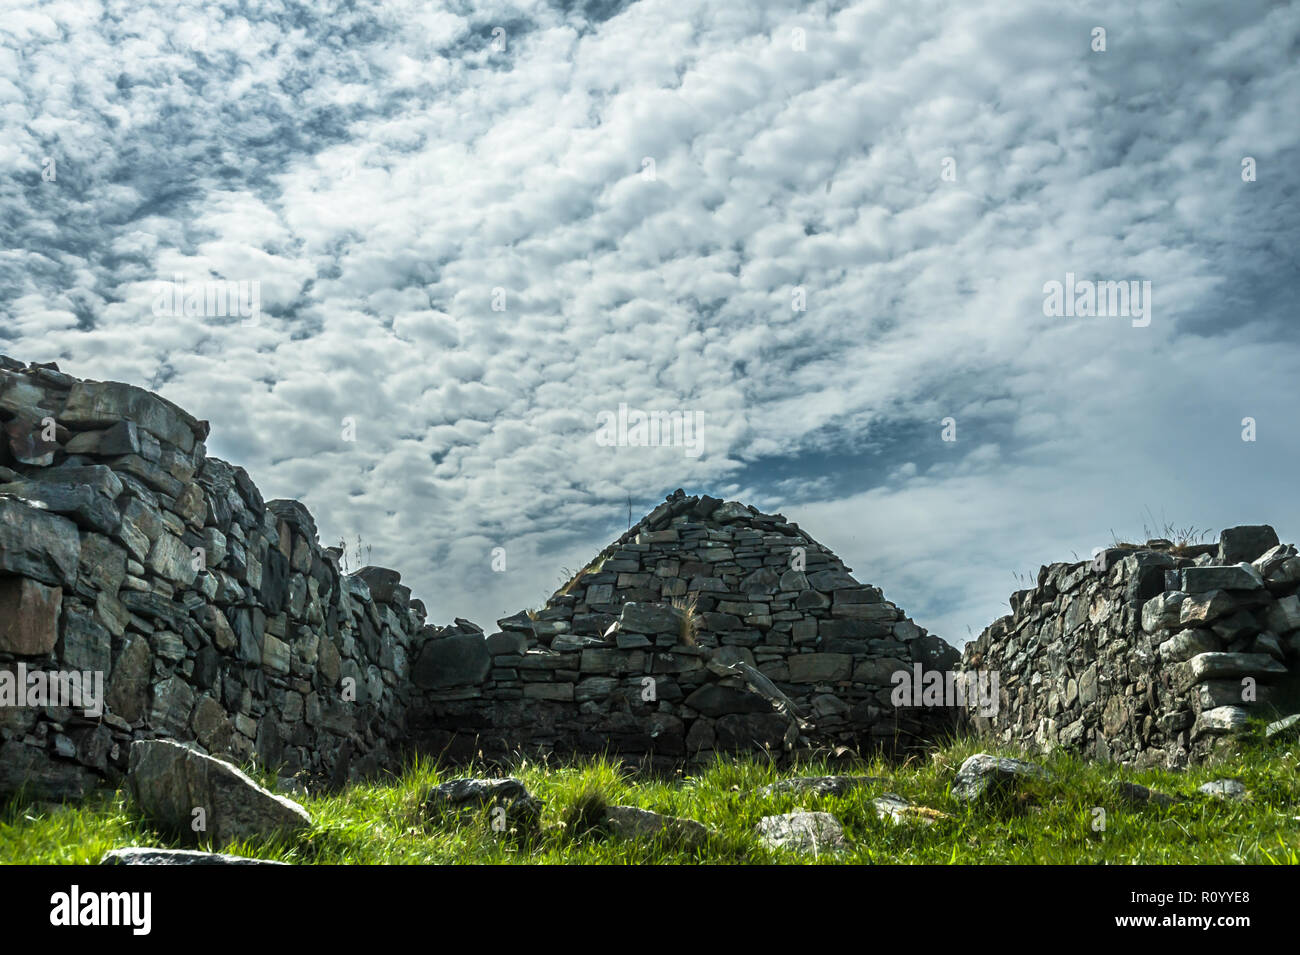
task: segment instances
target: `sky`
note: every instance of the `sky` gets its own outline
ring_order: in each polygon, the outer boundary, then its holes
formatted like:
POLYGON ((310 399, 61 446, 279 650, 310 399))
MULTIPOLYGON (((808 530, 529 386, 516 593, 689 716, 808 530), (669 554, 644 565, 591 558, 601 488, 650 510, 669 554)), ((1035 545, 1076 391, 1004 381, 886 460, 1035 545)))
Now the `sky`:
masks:
POLYGON ((544 597, 674 488, 745 502, 797 522, 929 629, 959 646, 997 617, 1042 562, 1081 559, 1116 540, 1271 522, 1285 541, 1300 535, 1297 286, 1300 239, 1300 4, 1268 3, 850 2, 326 3, 5 2, 0 13, 0 353, 153 389, 213 424, 208 452, 245 467, 266 496, 299 498, 313 511, 325 543, 362 541, 362 561, 397 568, 438 623, 464 616, 485 626, 544 597), (1134 282, 1143 315, 1047 307, 1049 283, 1134 282), (652 448, 608 425, 620 411, 678 413, 693 429, 652 448), (173 306, 161 290, 244 282, 246 316, 173 306))

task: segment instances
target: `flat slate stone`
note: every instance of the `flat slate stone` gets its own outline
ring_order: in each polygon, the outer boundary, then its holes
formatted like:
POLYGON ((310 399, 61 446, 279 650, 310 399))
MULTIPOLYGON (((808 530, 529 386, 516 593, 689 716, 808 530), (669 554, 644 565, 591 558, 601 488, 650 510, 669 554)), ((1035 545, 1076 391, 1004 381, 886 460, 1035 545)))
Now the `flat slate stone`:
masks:
POLYGON ((311 817, 299 804, 267 791, 233 765, 167 740, 138 740, 131 745, 126 781, 137 806, 153 821, 189 840, 210 838, 215 846, 231 842, 290 834, 311 827, 311 817), (201 832, 193 831, 194 809, 203 809, 207 828, 201 832))

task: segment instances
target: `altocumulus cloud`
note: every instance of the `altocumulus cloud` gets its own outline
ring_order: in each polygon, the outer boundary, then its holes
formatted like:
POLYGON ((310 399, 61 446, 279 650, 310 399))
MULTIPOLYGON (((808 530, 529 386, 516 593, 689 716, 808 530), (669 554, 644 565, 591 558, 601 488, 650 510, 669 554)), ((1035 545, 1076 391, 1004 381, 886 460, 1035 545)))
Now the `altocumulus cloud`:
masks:
POLYGON ((373 561, 398 568, 439 620, 461 615, 483 622, 536 602, 625 523, 676 486, 738 498, 795 518, 933 629, 958 642, 999 614, 1019 572, 1139 533, 1144 514, 1208 528, 1269 519, 1285 537, 1300 528, 1291 481, 1300 453, 1291 405, 1300 367, 1294 318, 1300 11, 1294 4, 1107 3, 1076 12, 1047 2, 763 5, 647 0, 630 4, 249 4, 47 3, 10 7, 0 28, 0 347, 24 360, 58 360, 73 374, 145 384, 213 422, 211 452, 245 465, 267 495, 303 498, 329 539, 364 537, 373 561), (1046 317, 1042 287, 1066 277, 1152 282, 1152 319, 1046 317), (600 445, 595 424, 618 407, 703 414, 703 452, 600 445), (152 313, 156 282, 259 281, 261 321, 152 313), (1257 419, 1258 441, 1241 441, 1242 418, 1257 419), (507 571, 491 571, 491 548, 505 547, 507 571))

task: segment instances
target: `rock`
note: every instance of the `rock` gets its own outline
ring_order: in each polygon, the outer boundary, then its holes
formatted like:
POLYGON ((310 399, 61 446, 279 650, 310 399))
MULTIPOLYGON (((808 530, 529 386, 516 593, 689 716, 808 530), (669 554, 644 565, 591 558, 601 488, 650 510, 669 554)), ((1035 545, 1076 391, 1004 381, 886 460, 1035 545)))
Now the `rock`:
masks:
POLYGON ((1029 779, 1048 780, 1052 778, 1048 771, 1032 763, 1012 758, 996 757, 986 753, 972 755, 964 761, 956 776, 951 790, 954 797, 962 801, 969 802, 1011 792, 1022 782, 1029 779))
MULTIPOLYGON (((23 481, 0 484, 0 494, 7 494, 39 504, 48 512, 63 515, 74 521, 80 527, 91 532, 112 533, 120 522, 120 515, 112 500, 99 493, 92 487, 81 485, 54 483, 47 479, 43 481, 23 481)), ((57 469, 44 473, 42 477, 57 478, 61 471, 57 469)))
POLYGON ((1225 591, 1217 590, 1188 596, 1180 604, 1179 624, 1186 628, 1203 627, 1233 612, 1237 606, 1236 600, 1225 591))
POLYGON ((842 569, 832 569, 815 572, 806 575, 810 588, 823 593, 832 593, 836 590, 847 589, 861 586, 852 576, 842 569))
POLYGON ((1193 736, 1196 737, 1207 734, 1217 735, 1243 733, 1248 727, 1250 716, 1249 711, 1240 706, 1226 705, 1202 711, 1193 729, 1193 736))
POLYGON ((284 866, 289 864, 283 862, 193 850, 145 847, 129 847, 108 851, 100 861, 101 865, 255 865, 284 866))
POLYGON ((209 839, 215 847, 238 841, 291 836, 312 826, 311 816, 297 803, 264 789, 230 763, 200 753, 168 740, 138 740, 131 745, 126 783, 136 804, 153 822, 189 841, 209 839), (194 809, 204 809, 206 828, 198 833, 191 827, 195 820, 194 809))
POLYGON ((543 808, 541 801, 527 790, 521 781, 512 777, 500 778, 463 778, 451 780, 433 787, 426 796, 423 804, 425 814, 434 816, 450 812, 476 811, 490 806, 504 808, 507 827, 533 828, 540 820, 543 808))
POLYGON ((43 420, 27 415, 20 415, 14 419, 3 424, 2 431, 8 451, 18 463, 40 467, 47 467, 53 463, 55 453, 59 447, 57 441, 45 438, 45 425, 43 420))
POLYGON ((1204 784, 1198 788, 1198 792, 1215 798, 1231 800, 1239 800, 1244 799, 1247 793, 1246 787, 1239 781, 1231 779, 1219 779, 1204 784))
POLYGON ((683 612, 669 605, 640 603, 628 603, 623 606, 618 622, 618 633, 653 634, 679 634, 685 621, 683 612))
POLYGON ((194 556, 189 548, 177 537, 169 533, 161 533, 153 542, 145 562, 147 568, 172 583, 184 587, 190 586, 198 575, 194 565, 194 556))
POLYGON ((1288 672, 1287 667, 1268 654, 1259 654, 1215 652, 1205 652, 1192 657, 1188 664, 1192 684, 1212 680, 1238 678, 1246 676, 1283 675, 1288 672))
POLYGON ((1181 590, 1189 594, 1199 594, 1219 590, 1236 590, 1249 591, 1263 588, 1264 582, 1258 571, 1248 563, 1240 563, 1233 566, 1220 566, 1190 567, 1181 571, 1181 590))
POLYGON ((824 852, 834 852, 846 849, 847 845, 841 824, 835 816, 824 812, 793 812, 787 814, 763 817, 757 825, 756 830, 762 843, 767 847, 775 850, 782 849, 804 854, 818 855, 824 852))
POLYGON ((806 683, 846 681, 852 676, 853 658, 850 654, 840 653, 808 653, 791 655, 787 660, 789 668, 789 679, 791 683, 806 683))
POLYGON ((421 648, 412 672, 412 677, 417 686, 427 689, 480 684, 486 679, 491 668, 491 656, 488 652, 486 639, 480 634, 461 634, 427 640, 421 648))
POLYGON ((747 506, 738 502, 730 501, 717 506, 712 512, 711 519, 719 523, 726 523, 747 518, 751 518, 753 514, 747 506))
POLYGON ((1153 805, 1164 807, 1175 805, 1179 800, 1166 794, 1148 788, 1139 784, 1123 781, 1116 781, 1111 784, 1111 788, 1118 797, 1129 803, 1136 805, 1153 805))
POLYGON ((1285 634, 1300 628, 1300 595, 1293 594, 1277 601, 1269 610, 1267 614, 1267 621, 1269 629, 1277 634, 1285 634))
POLYGON ((631 806, 610 806, 605 810, 604 823, 610 833, 621 838, 648 841, 660 841, 686 848, 695 848, 705 842, 711 833, 704 825, 692 819, 664 815, 631 806))
POLYGON ((48 586, 74 587, 76 583, 81 544, 79 531, 72 521, 15 498, 0 496, 0 573, 29 577, 48 586))
POLYGON ((1277 721, 1269 723, 1264 730, 1266 738, 1276 738, 1281 739, 1300 738, 1300 712, 1285 717, 1277 721))
POLYGON ((84 766, 49 758, 45 752, 16 739, 10 739, 0 744, 0 796, 8 797, 22 792, 27 798, 52 801, 78 801, 84 798, 96 784, 97 776, 84 766))
POLYGON ((714 684, 706 684, 693 692, 685 701, 685 705, 707 716, 716 718, 727 714, 772 713, 772 705, 756 694, 744 689, 714 684))
POLYGON ((1224 529, 1220 536, 1217 562, 1221 564, 1233 564, 1252 561, 1280 543, 1275 530, 1270 525, 1244 525, 1224 529))
POLYGON ((375 566, 366 566, 358 570, 354 576, 365 582, 369 588, 372 599, 378 603, 389 603, 393 598, 401 578, 400 573, 394 570, 375 566))
POLYGON ((1222 648, 1218 639, 1212 631, 1200 629, 1189 629, 1180 631, 1159 646, 1162 659, 1172 663, 1183 662, 1201 653, 1221 651, 1222 648))
POLYGON ((144 636, 133 634, 127 638, 115 664, 112 677, 107 689, 106 702, 109 712, 128 722, 135 722, 143 716, 147 705, 148 682, 152 669, 150 644, 144 636))
POLYGON ((58 635, 58 625, 63 592, 61 587, 49 587, 25 577, 0 577, 0 653, 10 653, 22 656, 45 655, 54 649, 58 635))
POLYGON ((932 826, 935 822, 952 818, 950 815, 927 807, 915 806, 908 800, 894 793, 887 793, 873 800, 873 806, 879 819, 891 821, 895 824, 918 823, 924 826, 932 826))
POLYGON ((816 776, 794 777, 781 780, 763 787, 757 793, 762 796, 771 796, 785 794, 808 794, 820 796, 842 796, 856 788, 883 784, 889 782, 885 777, 863 776, 831 775, 829 776, 816 776))
POLYGON ((1187 595, 1178 590, 1155 595, 1143 605, 1141 617, 1142 629, 1148 633, 1154 633, 1163 629, 1172 629, 1179 625, 1181 617, 1181 606, 1187 595))
POLYGON ((71 427, 105 427, 128 419, 158 439, 168 442, 187 454, 194 449, 196 438, 201 441, 208 435, 207 423, 198 421, 167 400, 138 387, 118 382, 77 381, 72 387, 59 420, 71 427))

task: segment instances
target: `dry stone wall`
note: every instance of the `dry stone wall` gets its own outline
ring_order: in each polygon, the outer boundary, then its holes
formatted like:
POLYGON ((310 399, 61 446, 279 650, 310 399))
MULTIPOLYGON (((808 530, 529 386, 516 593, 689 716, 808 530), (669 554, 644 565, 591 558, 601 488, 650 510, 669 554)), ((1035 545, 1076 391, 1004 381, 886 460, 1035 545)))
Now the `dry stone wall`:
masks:
POLYGON ((997 673, 1000 685, 999 707, 994 715, 968 714, 973 728, 1037 752, 1063 746, 1096 758, 1141 766, 1178 767, 1204 759, 1234 742, 1253 720, 1300 711, 1300 558, 1292 545, 1281 545, 1271 526, 1243 526, 1224 530, 1217 544, 1175 547, 1167 541, 1150 541, 1146 546, 1111 548, 1088 562, 1052 564, 1041 569, 1036 586, 1011 597, 1012 614, 999 619, 964 649, 963 667, 997 673))
POLYGON ((0 754, 0 796, 24 787, 35 797, 76 797, 101 780, 115 782, 125 769, 130 740, 160 737, 191 742, 206 752, 279 767, 282 773, 335 784, 384 764, 405 739, 410 644, 424 623, 424 611, 394 571, 369 566, 350 576, 340 570, 338 549, 320 547, 312 515, 295 500, 265 501, 244 470, 205 454, 208 425, 155 394, 123 383, 77 380, 50 364, 26 364, 0 356, 0 754))
POLYGON ((754 747, 782 755, 815 747, 909 747, 951 726, 956 714, 946 707, 899 706, 890 696, 895 673, 919 674, 956 665, 958 652, 911 621, 876 588, 858 583, 839 559, 793 524, 737 503, 674 493, 536 612, 504 619, 491 635, 467 620, 434 627, 395 571, 371 566, 344 574, 337 548, 321 548, 312 515, 296 500, 265 501, 244 470, 206 454, 207 424, 157 395, 125 383, 79 380, 50 365, 0 358, 0 796, 23 789, 40 798, 76 798, 100 782, 120 781, 132 740, 167 738, 237 761, 255 760, 311 785, 337 784, 397 762, 412 747, 447 757, 503 756, 519 750, 556 753, 609 751, 671 763, 754 747))
POLYGON ((746 505, 677 491, 605 550, 537 611, 498 620, 499 631, 486 636, 463 620, 423 644, 412 675, 423 691, 411 724, 429 749, 455 756, 503 756, 515 750, 550 752, 616 752, 666 764, 711 758, 715 753, 759 749, 780 755, 816 748, 905 749, 950 729, 956 714, 946 707, 897 706, 894 674, 916 675, 956 667, 959 652, 912 621, 876 588, 859 583, 839 558, 781 515, 765 515, 746 505))

